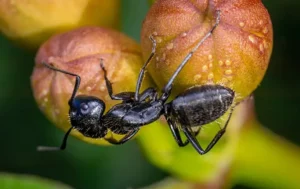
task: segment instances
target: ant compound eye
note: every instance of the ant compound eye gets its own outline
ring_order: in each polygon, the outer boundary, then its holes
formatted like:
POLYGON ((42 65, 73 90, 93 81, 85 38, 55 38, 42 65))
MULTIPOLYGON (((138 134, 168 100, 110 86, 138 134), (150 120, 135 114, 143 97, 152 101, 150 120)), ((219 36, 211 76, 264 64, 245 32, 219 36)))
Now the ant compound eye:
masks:
POLYGON ((89 109, 89 106, 85 103, 81 103, 80 106, 80 110, 82 114, 87 114, 89 109))

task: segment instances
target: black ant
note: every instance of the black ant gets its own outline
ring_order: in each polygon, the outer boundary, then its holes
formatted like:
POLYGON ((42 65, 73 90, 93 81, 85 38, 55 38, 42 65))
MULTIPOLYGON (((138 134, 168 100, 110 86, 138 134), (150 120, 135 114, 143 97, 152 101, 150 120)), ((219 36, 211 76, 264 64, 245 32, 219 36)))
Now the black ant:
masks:
POLYGON ((139 131, 140 127, 151 123, 159 119, 160 115, 164 115, 168 123, 174 137, 179 146, 185 146, 190 142, 200 154, 205 154, 214 146, 224 133, 231 116, 232 108, 230 112, 229 117, 224 126, 216 135, 204 151, 195 137, 200 131, 193 132, 191 127, 198 127, 213 121, 222 116, 229 108, 232 105, 235 94, 231 89, 218 85, 212 85, 194 86, 186 90, 169 103, 166 103, 170 95, 173 82, 193 54, 206 39, 211 36, 213 32, 220 22, 220 11, 217 11, 217 15, 216 22, 210 31, 204 37, 184 59, 165 86, 162 90, 160 97, 155 89, 150 87, 140 94, 139 92, 146 68, 155 54, 156 48, 156 42, 152 36, 149 37, 153 45, 151 54, 139 73, 135 92, 125 92, 113 95, 111 82, 108 80, 106 71, 103 63, 103 59, 100 60, 100 65, 104 73, 104 77, 109 95, 112 100, 122 100, 122 102, 114 106, 104 114, 105 108, 105 103, 100 99, 94 96, 76 95, 81 79, 78 75, 62 70, 56 68, 43 62, 49 69, 77 77, 73 92, 68 103, 70 107, 69 114, 72 126, 67 132, 60 147, 46 147, 42 146, 38 147, 38 151, 64 150, 66 147, 67 138, 72 129, 76 129, 86 137, 97 138, 102 138, 112 144, 123 144, 129 140, 139 131), (104 138, 109 130, 114 133, 126 135, 119 140, 112 138, 104 138), (188 139, 184 142, 182 141, 177 123, 181 124, 181 128, 188 139))

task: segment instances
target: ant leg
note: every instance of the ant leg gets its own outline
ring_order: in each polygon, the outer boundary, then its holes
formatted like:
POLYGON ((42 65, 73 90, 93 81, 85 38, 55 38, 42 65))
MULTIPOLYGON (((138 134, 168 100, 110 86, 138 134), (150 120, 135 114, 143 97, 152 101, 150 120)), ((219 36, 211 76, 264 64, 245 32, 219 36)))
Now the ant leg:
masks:
POLYGON ((118 98, 123 100, 123 102, 127 102, 134 101, 134 94, 136 93, 132 92, 120 92, 122 93, 115 94, 114 97, 118 98))
POLYGON ((155 101, 157 98, 158 94, 155 88, 149 87, 151 88, 149 88, 142 92, 139 96, 139 102, 145 101, 148 97, 150 101, 150 102, 155 101))
MULTIPOLYGON (((148 88, 139 95, 139 102, 145 101, 148 97, 150 101, 151 102, 157 99, 158 94, 156 90, 157 89, 152 88, 148 88)), ((125 102, 132 101, 134 101, 134 98, 135 92, 123 92, 119 93, 113 96, 117 97, 121 99, 125 102)))
POLYGON ((217 10, 216 22, 213 26, 211 30, 200 40, 197 44, 188 54, 183 60, 180 64, 179 66, 171 77, 168 82, 163 89, 162 92, 161 100, 166 101, 169 95, 166 94, 170 94, 170 90, 172 89, 172 85, 175 79, 180 72, 186 64, 191 58, 197 49, 204 43, 207 38, 211 36, 213 32, 218 25, 220 21, 220 12, 221 11, 217 10))
POLYGON ((164 115, 166 119, 173 136, 175 140, 180 147, 182 147, 186 146, 189 142, 189 140, 187 140, 184 142, 183 142, 178 128, 176 124, 177 123, 173 121, 171 117, 170 112, 168 110, 168 106, 169 105, 165 106, 164 111, 165 111, 164 115))
POLYGON ((173 122, 173 120, 169 117, 165 117, 167 121, 173 136, 175 139, 177 143, 180 147, 182 147, 186 146, 189 142, 189 140, 187 140, 184 142, 183 142, 181 137, 177 126, 175 122, 173 122))
POLYGON ((50 65, 45 62, 42 62, 42 64, 43 64, 50 69, 56 71, 76 77, 76 79, 73 91, 70 99, 69 100, 68 104, 70 105, 68 106, 71 106, 78 90, 79 88, 81 79, 79 75, 73 73, 58 69, 59 68, 55 68, 55 67, 50 65))
POLYGON ((120 100, 127 101, 132 99, 133 95, 131 92, 126 92, 120 93, 116 95, 113 94, 112 84, 111 83, 107 77, 107 72, 103 64, 103 60, 101 57, 100 61, 100 65, 104 73, 104 77, 106 84, 107 89, 110 97, 112 100, 120 100))
POLYGON ((206 146, 205 153, 206 153, 211 150, 214 146, 219 140, 222 137, 226 130, 228 124, 231 118, 232 112, 233 112, 233 108, 231 108, 228 119, 227 120, 223 128, 219 130, 219 131, 212 140, 207 147, 206 146))
POLYGON ((213 139, 206 148, 204 151, 203 149, 193 134, 185 127, 183 127, 183 130, 186 135, 192 144, 199 154, 203 155, 204 154, 210 151, 223 135, 225 132, 228 124, 231 118, 232 112, 233 112, 233 108, 231 108, 228 119, 227 120, 223 128, 217 133, 213 139))
POLYGON ((198 153, 202 155, 206 153, 201 146, 195 137, 192 133, 191 131, 190 131, 184 126, 182 129, 188 139, 191 143, 198 153))
POLYGON ((137 128, 133 130, 128 133, 121 139, 119 141, 113 138, 104 138, 106 141, 112 144, 117 145, 123 144, 129 140, 134 136, 136 135, 139 130, 139 128, 137 128))
POLYGON ((37 151, 58 151, 66 149, 67 139, 70 133, 73 128, 72 126, 66 133, 63 139, 63 141, 60 147, 53 147, 43 146, 39 146, 37 147, 37 151))
POLYGON ((135 101, 139 101, 139 92, 141 85, 145 72, 147 65, 149 64, 153 57, 155 53, 156 49, 156 41, 153 37, 152 34, 149 38, 152 42, 152 51, 148 59, 145 63, 140 71, 137 82, 136 87, 135 95, 134 97, 135 101))

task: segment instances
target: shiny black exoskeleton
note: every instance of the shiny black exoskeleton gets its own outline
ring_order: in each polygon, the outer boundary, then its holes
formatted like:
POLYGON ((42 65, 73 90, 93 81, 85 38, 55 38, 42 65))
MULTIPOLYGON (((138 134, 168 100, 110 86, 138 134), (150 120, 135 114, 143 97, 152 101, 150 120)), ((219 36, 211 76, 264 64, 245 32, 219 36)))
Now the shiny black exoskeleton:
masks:
POLYGON ((114 95, 112 90, 112 86, 108 78, 101 58, 100 65, 104 73, 104 77, 109 95, 114 100, 121 100, 122 102, 114 106, 104 114, 105 108, 105 104, 101 99, 91 96, 75 95, 80 85, 80 76, 63 70, 58 69, 48 64, 44 63, 47 68, 76 77, 76 81, 72 95, 69 101, 70 110, 69 114, 72 126, 65 135, 63 142, 60 148, 56 147, 38 147, 38 150, 62 150, 66 148, 67 137, 73 128, 77 130, 87 137, 96 138, 103 138, 110 143, 115 144, 123 144, 134 136, 138 131, 140 127, 151 123, 155 121, 163 114, 166 118, 175 139, 179 146, 186 146, 190 141, 197 151, 201 154, 208 152, 216 143, 224 133, 231 115, 232 107, 228 119, 225 125, 217 134, 205 150, 203 149, 195 138, 199 131, 195 132, 190 127, 198 127, 213 121, 222 116, 231 107, 234 97, 234 93, 231 89, 218 85, 214 85, 194 86, 186 90, 169 103, 166 103, 170 95, 173 82, 184 66, 203 42, 210 36, 219 23, 220 17, 220 12, 218 11, 215 25, 184 59, 163 89, 161 95, 153 88, 147 88, 144 92, 139 93, 143 77, 147 66, 155 54, 156 46, 156 42, 152 36, 149 36, 153 44, 152 53, 140 71, 135 92, 125 92, 114 95), (122 134, 125 136, 119 140, 112 138, 104 138, 109 130, 117 134, 122 134), (181 138, 178 124, 188 139, 184 143, 181 138))
POLYGON ((201 154, 205 154, 213 147, 226 131, 226 128, 230 119, 233 108, 232 106, 235 95, 234 91, 230 89, 220 85, 205 85, 201 86, 195 86, 188 89, 179 95, 172 101, 165 105, 165 116, 173 135, 179 146, 184 146, 191 142, 195 149, 201 154), (197 140, 196 137, 199 131, 194 132, 191 127, 198 127, 199 130, 200 126, 204 125, 213 121, 224 115, 227 110, 230 109, 229 116, 226 122, 224 127, 217 133, 213 139, 205 149, 203 149, 197 140), (178 124, 186 136, 188 140, 185 142, 182 141, 179 131, 178 124))

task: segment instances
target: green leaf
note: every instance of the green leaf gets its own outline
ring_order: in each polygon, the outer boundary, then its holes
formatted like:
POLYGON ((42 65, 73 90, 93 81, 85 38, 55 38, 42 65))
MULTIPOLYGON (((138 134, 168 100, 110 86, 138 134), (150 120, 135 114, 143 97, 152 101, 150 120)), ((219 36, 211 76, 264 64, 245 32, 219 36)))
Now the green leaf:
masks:
POLYGON ((57 181, 55 181, 48 179, 42 178, 37 176, 27 175, 22 175, 6 173, 0 173, 0 188, 3 189, 54 189, 52 188, 59 189, 70 189, 73 187, 68 186, 57 181))
POLYGON ((196 185, 196 184, 191 183, 178 180, 177 180, 173 178, 167 178, 163 180, 152 185, 145 187, 139 189, 195 189, 196 185))

